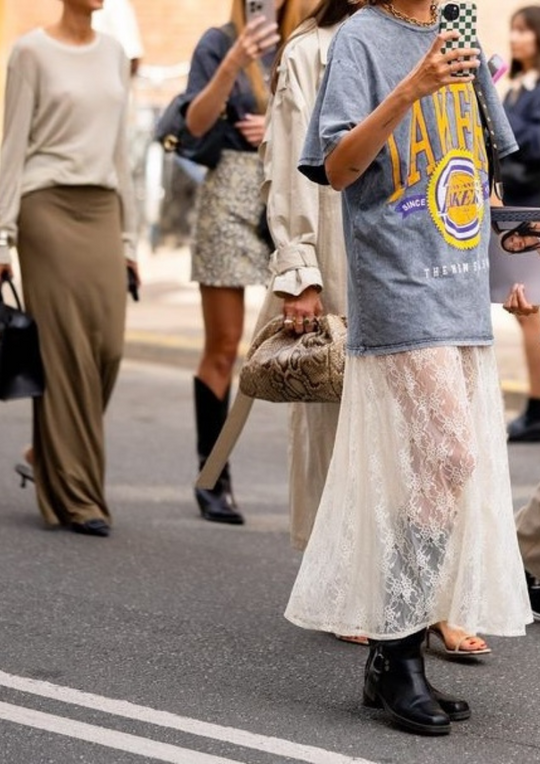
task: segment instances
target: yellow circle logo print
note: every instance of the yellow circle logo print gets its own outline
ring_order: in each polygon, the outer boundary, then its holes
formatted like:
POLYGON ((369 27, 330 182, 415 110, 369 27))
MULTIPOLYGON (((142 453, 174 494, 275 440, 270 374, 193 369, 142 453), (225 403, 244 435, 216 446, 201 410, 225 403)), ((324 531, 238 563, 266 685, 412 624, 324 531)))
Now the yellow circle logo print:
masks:
POLYGON ((484 197, 480 177, 475 167, 472 153, 462 150, 454 150, 449 152, 437 166, 430 180, 427 193, 428 207, 432 218, 447 243, 459 249, 464 250, 476 247, 479 242, 481 225, 484 214, 484 197))

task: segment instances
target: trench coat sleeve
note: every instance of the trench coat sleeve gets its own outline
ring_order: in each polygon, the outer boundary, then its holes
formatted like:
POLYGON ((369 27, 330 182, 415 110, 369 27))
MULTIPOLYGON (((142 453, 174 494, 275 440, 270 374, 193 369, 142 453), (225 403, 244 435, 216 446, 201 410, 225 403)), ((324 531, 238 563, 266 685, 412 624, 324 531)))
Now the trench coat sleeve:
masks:
POLYGON ((260 150, 264 168, 264 181, 262 193, 267 205, 268 222, 276 247, 270 266, 274 274, 273 291, 277 294, 300 294, 307 286, 324 287, 316 253, 316 243, 319 224, 319 189, 296 169, 303 145, 313 104, 309 100, 310 94, 316 94, 317 82, 310 81, 318 75, 318 67, 302 65, 294 55, 287 55, 287 50, 280 65, 277 89, 268 110, 267 122, 264 140, 260 150))

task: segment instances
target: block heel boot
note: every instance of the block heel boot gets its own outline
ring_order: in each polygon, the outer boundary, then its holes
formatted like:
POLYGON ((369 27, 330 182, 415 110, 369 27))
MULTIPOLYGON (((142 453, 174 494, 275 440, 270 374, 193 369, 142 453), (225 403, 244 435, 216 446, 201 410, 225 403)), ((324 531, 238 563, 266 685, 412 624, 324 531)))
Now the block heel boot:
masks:
MULTIPOLYGON (((197 449, 199 460, 199 470, 203 467, 219 435, 227 416, 229 404, 229 390, 223 399, 219 399, 208 386, 195 376, 194 385, 195 412, 197 435, 197 449)), ((231 524, 244 524, 244 517, 238 512, 232 491, 229 465, 226 463, 213 489, 195 489, 195 497, 203 518, 209 521, 231 524)))
POLYGON ((422 653, 422 645, 425 635, 425 629, 403 639, 370 642, 370 653, 366 664, 363 701, 366 706, 382 708, 393 723, 406 730, 417 734, 434 736, 448 734, 451 728, 449 716, 434 697, 425 675, 424 661, 422 653))

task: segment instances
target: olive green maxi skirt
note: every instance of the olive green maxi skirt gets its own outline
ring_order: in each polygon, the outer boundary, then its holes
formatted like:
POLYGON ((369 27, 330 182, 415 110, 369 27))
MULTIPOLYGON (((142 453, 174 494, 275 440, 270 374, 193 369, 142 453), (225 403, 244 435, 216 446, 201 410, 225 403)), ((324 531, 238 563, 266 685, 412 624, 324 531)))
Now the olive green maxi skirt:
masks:
POLYGON ((39 508, 47 526, 68 525, 99 518, 110 519, 104 493, 105 460, 103 415, 115 384, 123 350, 126 300, 126 271, 121 234, 121 203, 116 191, 94 186, 56 186, 26 194, 22 198, 19 222, 18 251, 26 306, 37 322, 46 377, 46 391, 43 397, 34 401, 34 420, 33 433, 35 486, 39 508))

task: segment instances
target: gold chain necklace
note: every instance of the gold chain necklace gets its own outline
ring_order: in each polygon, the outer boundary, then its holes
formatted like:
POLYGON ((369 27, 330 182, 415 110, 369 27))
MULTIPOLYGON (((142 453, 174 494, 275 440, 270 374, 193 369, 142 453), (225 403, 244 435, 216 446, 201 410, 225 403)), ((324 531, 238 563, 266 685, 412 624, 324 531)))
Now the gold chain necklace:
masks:
POLYGON ((429 27, 434 25, 438 19, 438 4, 434 1, 430 7, 431 18, 428 22, 420 21, 397 10, 394 6, 391 0, 387 0, 382 3, 383 7, 393 16, 398 19, 420 27, 429 27))

